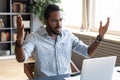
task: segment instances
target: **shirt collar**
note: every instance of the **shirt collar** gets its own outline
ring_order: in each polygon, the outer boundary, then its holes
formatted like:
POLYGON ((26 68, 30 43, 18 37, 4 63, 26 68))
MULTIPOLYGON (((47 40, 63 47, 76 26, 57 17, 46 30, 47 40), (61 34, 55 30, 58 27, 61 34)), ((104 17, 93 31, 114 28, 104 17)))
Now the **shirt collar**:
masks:
POLYGON ((46 35, 48 35, 48 33, 45 28, 46 27, 41 27, 41 34, 46 35))

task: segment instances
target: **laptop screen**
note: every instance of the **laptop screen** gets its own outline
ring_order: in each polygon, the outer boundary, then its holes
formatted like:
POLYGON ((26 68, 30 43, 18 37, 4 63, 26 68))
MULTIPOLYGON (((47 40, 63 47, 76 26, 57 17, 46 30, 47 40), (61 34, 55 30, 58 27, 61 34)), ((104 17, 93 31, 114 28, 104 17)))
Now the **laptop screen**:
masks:
POLYGON ((82 67, 80 80, 111 80, 112 78, 113 71, 115 64, 116 60, 116 56, 110 56, 108 57, 102 57, 96 58, 84 59, 83 62, 82 67))

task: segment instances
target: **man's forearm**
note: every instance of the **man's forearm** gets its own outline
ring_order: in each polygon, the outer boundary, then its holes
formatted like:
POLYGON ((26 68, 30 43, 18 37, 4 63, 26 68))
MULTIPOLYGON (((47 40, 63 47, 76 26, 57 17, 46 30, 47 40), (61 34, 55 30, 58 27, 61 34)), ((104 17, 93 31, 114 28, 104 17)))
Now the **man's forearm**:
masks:
POLYGON ((97 48, 102 40, 103 37, 102 37, 98 35, 96 39, 94 41, 88 48, 88 53, 90 57, 92 56, 94 52, 97 48))
POLYGON ((16 41, 15 49, 15 53, 17 61, 19 62, 23 62, 25 58, 25 56, 22 46, 23 42, 18 43, 20 42, 18 41, 16 41))

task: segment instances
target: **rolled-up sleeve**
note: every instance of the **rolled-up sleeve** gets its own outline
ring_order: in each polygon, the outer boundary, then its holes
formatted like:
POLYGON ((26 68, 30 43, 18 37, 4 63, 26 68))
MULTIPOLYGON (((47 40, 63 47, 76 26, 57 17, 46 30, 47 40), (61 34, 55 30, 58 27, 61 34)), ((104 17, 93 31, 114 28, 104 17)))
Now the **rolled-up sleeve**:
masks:
POLYGON ((80 40, 75 36, 72 34, 72 39, 73 43, 72 44, 72 48, 73 52, 74 52, 87 58, 89 58, 88 51, 88 45, 87 45, 80 40))
POLYGON ((29 34, 24 42, 23 47, 23 48, 25 55, 25 60, 23 61, 26 61, 31 55, 33 51, 35 46, 33 42, 34 40, 35 42, 34 37, 31 33, 30 36, 29 34))

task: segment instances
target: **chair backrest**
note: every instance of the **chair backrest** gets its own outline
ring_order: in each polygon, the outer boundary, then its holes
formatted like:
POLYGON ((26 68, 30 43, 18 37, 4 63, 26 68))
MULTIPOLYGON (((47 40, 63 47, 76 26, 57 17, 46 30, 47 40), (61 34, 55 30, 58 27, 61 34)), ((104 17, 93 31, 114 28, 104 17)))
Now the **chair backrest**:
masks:
MULTIPOLYGON (((30 62, 28 63, 24 63, 24 72, 27 76, 29 79, 33 79, 34 77, 34 62, 30 62)), ((70 64, 71 64, 72 73, 77 72, 81 72, 79 70, 73 62, 71 60, 70 64)))

